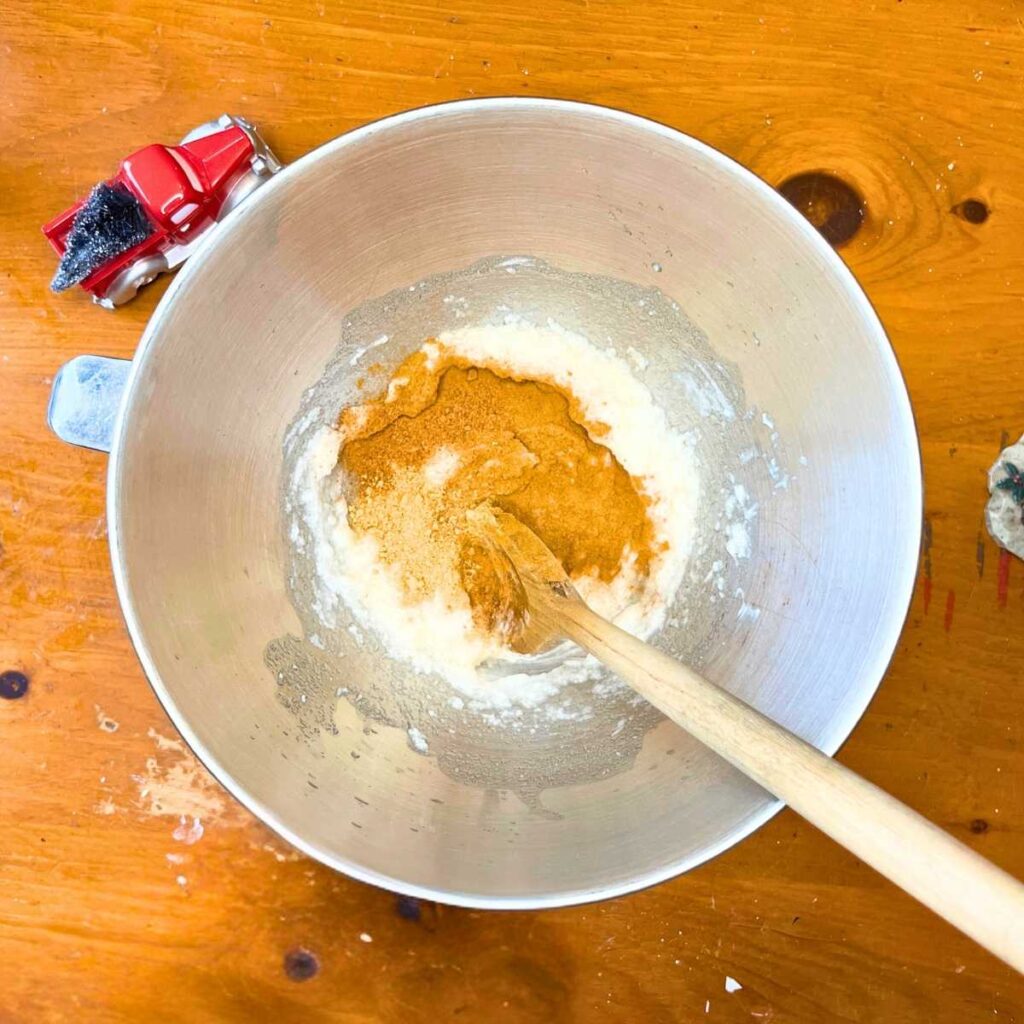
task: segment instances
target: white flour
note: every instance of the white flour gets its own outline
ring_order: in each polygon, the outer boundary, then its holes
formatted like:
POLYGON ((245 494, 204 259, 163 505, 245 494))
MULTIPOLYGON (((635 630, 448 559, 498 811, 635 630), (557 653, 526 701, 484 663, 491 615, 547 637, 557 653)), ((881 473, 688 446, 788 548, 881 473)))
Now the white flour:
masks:
MULTIPOLYGON (((665 550, 652 558, 648 583, 639 588, 631 558, 625 557, 621 572, 609 585, 588 577, 574 581, 590 606, 636 636, 647 637, 659 629, 682 581, 694 537, 699 491, 696 457, 685 439, 675 432, 645 386, 634 377, 627 362, 551 322, 542 327, 512 319, 503 325, 465 328, 442 334, 438 340, 449 350, 476 365, 549 380, 575 396, 586 419, 608 427, 600 439, 649 497, 651 522, 665 550)), ((349 608, 358 621, 378 635, 391 655, 421 671, 439 674, 474 702, 495 707, 533 706, 547 699, 565 683, 596 674, 596 664, 589 659, 548 658, 544 661, 516 656, 475 630, 469 608, 449 608, 438 597, 412 606, 404 601, 401 585, 391 569, 378 558, 376 541, 351 530, 335 469, 343 435, 327 427, 316 435, 297 466, 296 492, 315 543, 320 617, 332 627, 339 601, 349 608)), ((424 489, 440 486, 455 467, 442 449, 425 467, 424 489)), ((430 343, 423 347, 429 356, 438 347, 430 343)))

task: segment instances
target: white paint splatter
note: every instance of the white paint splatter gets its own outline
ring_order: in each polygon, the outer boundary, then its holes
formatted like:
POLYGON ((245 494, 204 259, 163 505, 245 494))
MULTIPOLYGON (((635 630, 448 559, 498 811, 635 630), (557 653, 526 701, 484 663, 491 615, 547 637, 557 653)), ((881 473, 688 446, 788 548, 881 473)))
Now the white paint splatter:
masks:
POLYGON ((182 754, 186 753, 184 745, 181 740, 167 738, 157 732, 154 728, 150 727, 147 731, 147 736, 155 741, 158 750, 172 750, 182 754))
POLYGON ((115 720, 106 715, 102 708, 97 704, 94 705, 98 727, 102 730, 111 733, 116 732, 119 728, 119 723, 115 720))
MULTIPOLYGON (((190 818, 208 822, 221 819, 229 808, 234 809, 239 806, 228 801, 222 789, 192 755, 186 755, 170 766, 161 765, 156 756, 146 759, 144 774, 132 775, 138 787, 138 805, 143 812, 153 816, 171 816, 179 820, 190 818)), ((241 824, 251 820, 239 808, 235 823, 241 824)))
POLYGON ((372 943, 373 941, 372 936, 366 932, 362 932, 359 936, 360 940, 365 943, 372 943))
POLYGON ((276 861, 280 863, 289 862, 297 862, 301 860, 302 856, 298 851, 289 849, 283 852, 277 849, 272 844, 266 843, 261 846, 254 844, 250 844, 250 849, 261 849, 273 855, 276 861))
POLYGON ((188 819, 186 815, 181 815, 178 824, 172 832, 172 838, 187 845, 193 845, 203 837, 205 830, 200 818, 193 816, 191 825, 188 824, 188 819))
POLYGON ((725 981, 725 988, 726 992, 731 994, 741 990, 743 987, 740 983, 730 976, 726 976, 725 981))

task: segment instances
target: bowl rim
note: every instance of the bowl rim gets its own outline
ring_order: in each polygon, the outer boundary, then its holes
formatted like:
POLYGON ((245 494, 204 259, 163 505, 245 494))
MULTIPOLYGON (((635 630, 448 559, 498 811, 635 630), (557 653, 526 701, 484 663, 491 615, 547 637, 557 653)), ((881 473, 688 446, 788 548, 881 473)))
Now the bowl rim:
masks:
POLYGON ((821 749, 831 757, 841 747, 863 716, 887 672, 909 614, 917 574, 924 504, 921 450, 905 376, 879 316, 854 275, 823 237, 783 196, 751 170, 702 141, 655 120, 600 104, 553 98, 508 96, 457 100, 413 108, 366 123, 325 142, 289 164, 211 230, 198 250, 174 277, 147 324, 135 352, 114 429, 107 478, 108 537, 115 586, 130 639, 152 690, 189 748, 230 795, 287 842, 311 858, 357 880, 404 895, 474 909, 531 910, 574 906, 634 893, 683 874, 715 858, 753 833, 783 809, 783 801, 772 798, 714 843, 693 854, 615 884, 527 896, 500 896, 417 885, 322 849, 290 829, 273 810, 252 795, 220 763, 216 755, 202 743, 172 697, 147 646, 142 625, 135 609, 119 529, 122 488, 122 450, 131 425, 134 388, 178 294, 202 273, 205 262, 219 244, 228 242, 233 227, 288 181, 311 170, 316 164, 379 133, 397 130, 410 123, 450 117, 474 111, 535 110, 601 119, 647 131, 711 162, 758 194, 830 268, 866 327, 879 338, 879 353, 889 377, 893 401, 903 425, 899 437, 917 471, 905 483, 911 505, 920 509, 917 528, 907 531, 894 576, 905 612, 892 615, 863 679, 875 682, 861 686, 862 698, 848 704, 844 714, 831 722, 821 749))

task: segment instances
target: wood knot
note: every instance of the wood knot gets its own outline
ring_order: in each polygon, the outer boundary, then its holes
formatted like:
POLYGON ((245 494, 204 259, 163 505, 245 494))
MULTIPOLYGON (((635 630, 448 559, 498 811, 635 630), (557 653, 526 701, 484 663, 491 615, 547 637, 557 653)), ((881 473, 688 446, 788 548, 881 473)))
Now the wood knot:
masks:
POLYGON ((865 218, 865 206, 863 200, 849 184, 830 174, 823 172, 805 172, 789 178, 779 186, 779 191, 798 211, 802 213, 830 244, 837 247, 849 241, 859 230, 865 218))
POLYGON ((990 211, 987 205, 981 200, 974 198, 969 198, 952 207, 951 212, 965 221, 972 224, 982 224, 989 218, 990 211))
POLYGON ((318 973, 320 965, 317 956, 309 950, 299 947, 286 953, 284 959, 284 969, 287 976, 293 981, 301 982, 311 979, 318 973))
POLYGON ((11 700, 19 699, 25 695, 29 687, 29 679, 24 673, 14 670, 9 670, 0 674, 0 698, 11 700))
POLYGON ((983 819, 978 818, 972 820, 969 824, 970 831, 975 834, 982 834, 988 831, 989 827, 989 823, 983 819))

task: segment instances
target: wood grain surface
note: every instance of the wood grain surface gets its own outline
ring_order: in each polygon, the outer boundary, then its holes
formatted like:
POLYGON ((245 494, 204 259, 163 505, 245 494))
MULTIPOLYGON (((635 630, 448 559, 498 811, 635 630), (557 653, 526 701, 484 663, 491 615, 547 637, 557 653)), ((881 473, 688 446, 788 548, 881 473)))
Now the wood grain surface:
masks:
POLYGON ((129 356, 165 284, 157 284, 115 315, 46 289, 55 262, 38 228, 145 142, 170 141, 225 109, 255 119, 286 161, 365 121, 411 106, 473 95, 547 95, 609 103, 672 124, 722 149, 786 191, 832 238, 878 308, 907 374, 922 439, 927 491, 926 543, 911 613, 891 671, 840 758, 1017 876, 1024 876, 1024 631, 1024 565, 1000 555, 983 530, 984 474, 1004 439, 1024 431, 1024 211, 1019 182, 1024 133, 1024 27, 1021 6, 984 0, 834 0, 810 3, 568 2, 310 0, 1 2, 0 21, 0 673, 23 673, 6 677, 0 709, 0 1022, 199 1022, 635 1021, 922 1022, 1024 1021, 1024 981, 787 811, 728 854, 683 878, 603 905, 545 913, 479 913, 418 903, 350 881, 294 853, 240 808, 205 774, 177 738, 139 669, 117 610, 104 532, 104 456, 58 444, 43 422, 51 378, 61 362, 83 351, 129 356))

